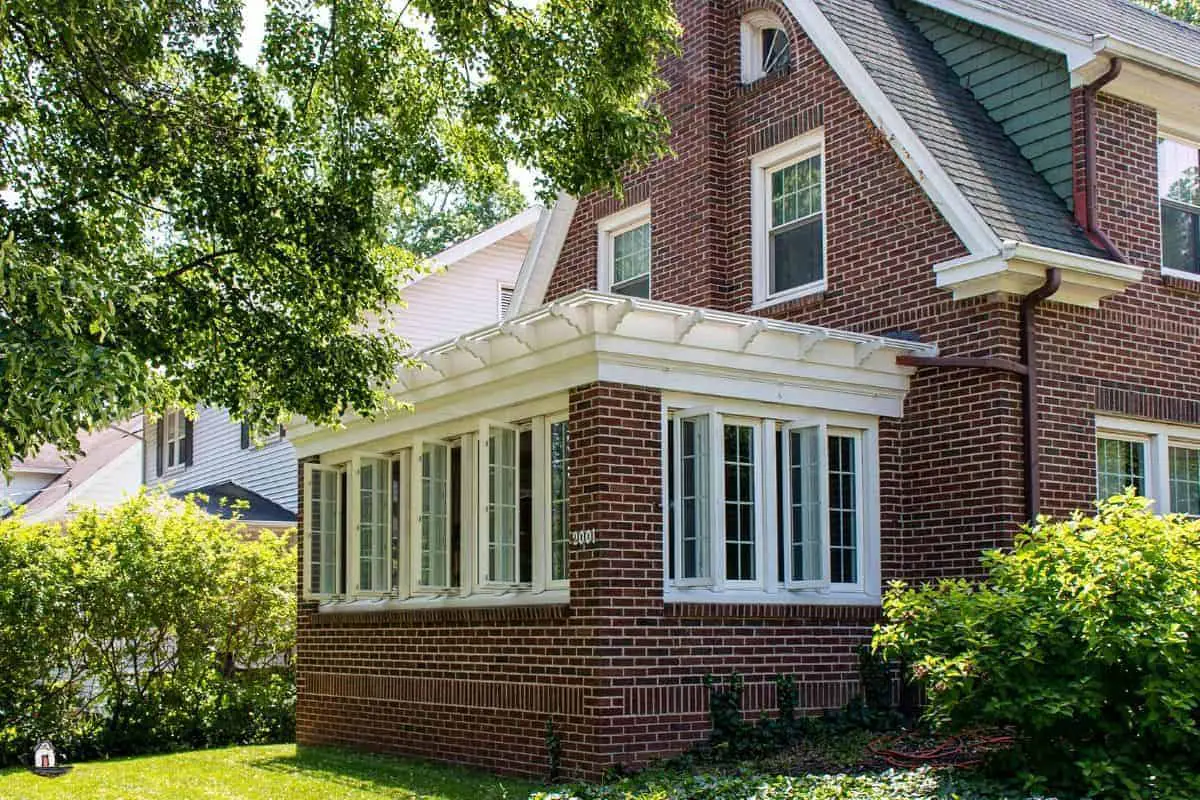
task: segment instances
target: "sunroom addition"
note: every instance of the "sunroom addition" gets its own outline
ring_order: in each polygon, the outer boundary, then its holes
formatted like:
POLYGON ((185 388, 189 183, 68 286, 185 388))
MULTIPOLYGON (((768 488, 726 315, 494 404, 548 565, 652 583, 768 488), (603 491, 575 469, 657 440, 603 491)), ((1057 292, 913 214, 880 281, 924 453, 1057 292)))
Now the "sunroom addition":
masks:
POLYGON ((580 422, 568 414, 572 389, 600 382, 655 389, 662 398, 664 584, 668 600, 721 591, 730 600, 762 596, 791 602, 802 592, 877 594, 871 535, 878 525, 874 494, 877 419, 899 416, 911 369, 896 364, 896 355, 932 355, 929 345, 593 292, 580 292, 534 311, 421 352, 425 368, 401 373, 393 393, 412 408, 374 421, 351 419, 340 431, 301 426, 292 435, 304 467, 304 594, 327 610, 348 611, 434 606, 560 603, 569 601, 570 552, 592 533, 571 527, 571 433, 580 422))

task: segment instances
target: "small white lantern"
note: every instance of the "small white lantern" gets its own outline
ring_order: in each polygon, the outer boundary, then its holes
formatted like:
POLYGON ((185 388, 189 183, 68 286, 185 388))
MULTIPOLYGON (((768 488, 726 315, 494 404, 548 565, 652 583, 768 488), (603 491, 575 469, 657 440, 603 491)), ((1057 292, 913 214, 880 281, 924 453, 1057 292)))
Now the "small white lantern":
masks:
POLYGON ((36 747, 34 751, 34 767, 37 769, 51 769, 56 767, 56 754, 53 745, 48 741, 41 741, 36 747))

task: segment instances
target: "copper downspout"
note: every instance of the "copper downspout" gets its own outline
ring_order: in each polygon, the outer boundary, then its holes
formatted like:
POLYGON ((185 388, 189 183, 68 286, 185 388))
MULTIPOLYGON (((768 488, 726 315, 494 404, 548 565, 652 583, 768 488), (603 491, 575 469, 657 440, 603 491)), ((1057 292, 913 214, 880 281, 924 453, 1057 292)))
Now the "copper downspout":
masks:
POLYGON ((1058 267, 1047 269, 1045 282, 1023 298, 1020 307, 1021 347, 1021 363, 1002 358, 897 356, 897 363, 905 366, 922 367, 982 369, 1005 371, 1021 376, 1023 383, 1023 401, 1022 405, 1024 456, 1024 484, 1027 519, 1032 522, 1037 517, 1040 507, 1040 483, 1039 430, 1037 415, 1037 378, 1035 310, 1039 304, 1057 292, 1061 285, 1062 274, 1058 267))
POLYGON ((1127 257, 1099 226, 1097 219, 1097 149, 1096 97, 1099 91, 1118 77, 1123 69, 1120 58, 1113 58, 1106 73, 1084 88, 1084 143, 1085 153, 1083 202, 1081 207, 1078 191, 1075 197, 1075 216, 1077 221, 1094 243, 1106 251, 1112 259, 1122 263, 1130 263, 1127 257))

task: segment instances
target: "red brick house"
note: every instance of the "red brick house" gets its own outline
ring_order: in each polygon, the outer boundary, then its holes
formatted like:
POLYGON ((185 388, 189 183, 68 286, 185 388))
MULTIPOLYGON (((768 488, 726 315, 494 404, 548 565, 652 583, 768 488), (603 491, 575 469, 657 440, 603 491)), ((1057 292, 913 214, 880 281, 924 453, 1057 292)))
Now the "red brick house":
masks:
POLYGON ((674 155, 628 178, 626 197, 563 198, 540 220, 505 321, 422 353, 429 368, 399 376, 394 390, 414 411, 335 430, 295 430, 302 466, 298 739, 451 759, 509 772, 540 773, 545 762, 544 725, 553 719, 567 773, 586 775, 682 750, 707 735, 705 673, 737 670, 747 677, 747 712, 773 708, 773 676, 795 674, 807 709, 838 707, 856 692, 855 646, 868 639, 886 582, 977 574, 981 549, 1006 545, 1031 512, 1062 514, 1131 483, 1166 509, 1200 514, 1200 188, 1200 31, 1117 0, 679 0, 683 52, 663 67, 674 155))

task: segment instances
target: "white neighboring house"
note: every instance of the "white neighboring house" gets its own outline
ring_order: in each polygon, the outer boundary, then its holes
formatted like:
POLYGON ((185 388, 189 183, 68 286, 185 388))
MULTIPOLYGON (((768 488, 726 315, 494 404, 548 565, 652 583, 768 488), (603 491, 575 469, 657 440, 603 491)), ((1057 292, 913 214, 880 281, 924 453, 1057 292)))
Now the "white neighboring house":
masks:
MULTIPOLYGON (((176 497, 195 492, 208 496, 207 510, 227 518, 235 501, 247 504, 240 514, 251 528, 284 528, 295 526, 297 488, 296 455, 283 429, 256 447, 241 424, 231 420, 226 410, 201 406, 194 421, 177 411, 146 427, 144 478, 148 486, 167 485, 176 497)), ((543 210, 535 206, 443 251, 432 259, 437 269, 403 287, 407 307, 396 311, 393 329, 408 341, 413 351, 501 320, 506 312, 514 286, 543 210)))
POLYGON ((25 507, 25 520, 32 522, 62 521, 71 516, 73 506, 113 507, 129 494, 136 492, 142 481, 142 418, 138 418, 94 432, 80 435, 81 455, 68 456, 49 446, 44 447, 32 458, 18 461, 13 465, 10 480, 0 475, 0 517, 7 516, 17 504, 25 507))

